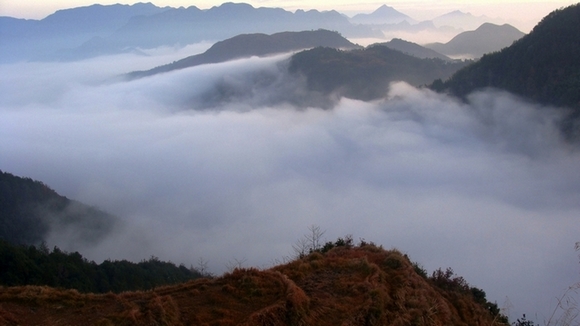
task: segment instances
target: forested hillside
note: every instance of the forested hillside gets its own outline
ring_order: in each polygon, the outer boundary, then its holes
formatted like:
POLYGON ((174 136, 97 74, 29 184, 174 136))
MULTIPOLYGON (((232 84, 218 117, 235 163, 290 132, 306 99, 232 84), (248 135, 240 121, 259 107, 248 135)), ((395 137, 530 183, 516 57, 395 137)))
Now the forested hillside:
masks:
POLYGON ((52 227, 62 230, 73 228, 78 238, 85 242, 97 241, 103 237, 112 229, 118 218, 93 207, 88 206, 60 195, 43 183, 29 178, 22 178, 0 170, 0 238, 12 244, 39 244, 46 239, 52 227))
POLYGON ((543 104, 572 108, 566 127, 569 132, 574 131, 574 121, 580 117, 580 59, 580 3, 553 12, 547 16, 527 35, 501 51, 483 56, 479 61, 460 70, 447 81, 443 82, 435 82, 432 86, 435 90, 448 92, 457 96, 464 97, 476 90, 491 87, 505 90, 543 104))
POLYGON ((420 59, 389 48, 383 45, 374 45, 360 50, 342 51, 335 49, 321 47, 298 53, 292 56, 289 68, 290 72, 296 74, 302 74, 307 78, 308 89, 326 94, 338 92, 343 96, 355 99, 366 100, 373 100, 384 96, 388 90, 389 83, 397 81, 404 81, 413 85, 421 85, 428 84, 438 78, 446 79, 459 69, 465 66, 467 62, 450 62, 439 59, 420 59))

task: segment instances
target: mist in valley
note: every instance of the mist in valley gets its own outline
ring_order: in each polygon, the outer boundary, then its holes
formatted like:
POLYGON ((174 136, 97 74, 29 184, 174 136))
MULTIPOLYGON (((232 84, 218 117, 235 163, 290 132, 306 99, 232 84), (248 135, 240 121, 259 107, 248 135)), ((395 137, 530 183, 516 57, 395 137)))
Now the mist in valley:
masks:
POLYGON ((0 167, 5 171, 40 180, 61 194, 120 216, 122 221, 102 242, 89 244, 76 242, 73 230, 53 231, 48 245, 79 252, 97 262, 107 259, 143 260, 153 256, 194 267, 200 258, 207 260, 212 273, 222 273, 234 262, 243 262, 245 266, 267 267, 294 256, 292 245, 313 223, 326 230, 325 241, 348 235, 402 250, 428 270, 451 267, 473 285, 481 288, 501 307, 513 307, 510 314, 538 312, 538 321, 548 317, 557 296, 578 279, 578 259, 573 245, 578 239, 576 220, 580 213, 580 154, 576 145, 564 142, 558 129, 559 116, 553 108, 535 105, 509 94, 491 90, 470 95, 468 103, 403 83, 391 84, 388 97, 370 103, 318 94, 307 89, 303 80, 284 71, 289 54, 199 66, 131 81, 120 79, 121 74, 158 65, 207 49, 209 44, 197 44, 178 50, 167 48, 151 52, 149 57, 125 54, 69 63, 24 63, 0 65, 0 167))

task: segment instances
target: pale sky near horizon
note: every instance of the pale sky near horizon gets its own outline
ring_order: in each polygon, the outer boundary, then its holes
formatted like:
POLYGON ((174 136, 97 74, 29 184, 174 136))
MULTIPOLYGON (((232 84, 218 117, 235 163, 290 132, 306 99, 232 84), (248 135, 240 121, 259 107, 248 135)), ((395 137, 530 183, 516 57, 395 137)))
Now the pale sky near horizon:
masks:
MULTIPOLYGON (((279 7, 293 11, 297 9, 307 9, 328 10, 333 9, 348 15, 364 12, 369 13, 384 4, 388 5, 418 20, 427 20, 454 10, 460 10, 477 15, 485 15, 496 18, 502 18, 507 21, 526 21, 539 20, 553 10, 576 3, 577 1, 566 0, 550 1, 524 0, 510 0, 506 1, 496 0, 463 1, 457 0, 388 0, 384 1, 376 0, 357 1, 351 0, 319 1, 291 0, 248 0, 232 2, 245 2, 257 7, 279 7)), ((105 5, 118 3, 127 4, 132 4, 140 1, 128 0, 53 0, 39 2, 35 0, 0 0, 0 16, 7 16, 30 19, 41 19, 60 9, 64 9, 91 5, 97 3, 105 5)), ((207 9, 228 1, 224 0, 202 0, 198 1, 184 0, 144 0, 140 2, 151 2, 158 6, 184 7, 195 6, 201 9, 207 9)))

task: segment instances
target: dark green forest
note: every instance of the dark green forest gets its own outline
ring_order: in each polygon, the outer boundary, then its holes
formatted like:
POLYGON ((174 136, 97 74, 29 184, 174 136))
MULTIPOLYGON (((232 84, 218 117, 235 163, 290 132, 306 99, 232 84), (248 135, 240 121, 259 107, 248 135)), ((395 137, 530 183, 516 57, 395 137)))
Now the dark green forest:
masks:
POLYGON ((570 108, 569 116, 564 126, 565 131, 578 133, 576 126, 580 116, 580 3, 552 12, 547 16, 527 35, 501 51, 485 55, 477 62, 466 67, 457 72, 447 81, 438 80, 430 86, 435 90, 452 94, 465 99, 467 95, 476 90, 490 87, 504 90, 527 98, 538 103, 570 108))
POLYGON ((177 266, 170 262, 161 261, 155 257, 135 263, 124 260, 118 261, 106 260, 100 264, 87 260, 78 252, 70 253, 63 251, 56 247, 50 251, 45 245, 37 246, 12 245, 0 239, 0 284, 6 286, 33 285, 42 285, 59 288, 75 289, 81 292, 90 293, 100 293, 130 291, 151 289, 159 286, 180 283, 206 276, 192 268, 188 268, 183 265, 177 266))
POLYGON ((465 67, 470 62, 458 61, 451 62, 438 59, 420 59, 389 48, 384 45, 373 45, 364 49, 347 51, 320 47, 298 53, 292 56, 289 68, 290 73, 303 74, 306 78, 309 89, 326 94, 337 92, 342 96, 354 99, 365 100, 373 100, 385 96, 390 82, 403 81, 416 86, 428 84, 438 78, 445 79, 461 68, 465 67))

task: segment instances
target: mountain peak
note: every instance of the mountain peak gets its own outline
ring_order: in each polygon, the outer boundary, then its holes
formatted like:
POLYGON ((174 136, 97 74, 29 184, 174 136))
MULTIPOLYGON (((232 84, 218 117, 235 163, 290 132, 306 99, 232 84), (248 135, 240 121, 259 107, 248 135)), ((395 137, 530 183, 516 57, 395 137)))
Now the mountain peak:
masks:
POLYGON ((468 12, 464 12, 460 10, 455 10, 453 11, 448 13, 441 16, 473 16, 472 14, 468 12))
POLYGON ((508 46, 525 35, 525 34, 509 24, 499 25, 488 23, 484 23, 474 30, 461 33, 456 36, 446 44, 431 44, 426 46, 445 55, 452 56, 458 56, 472 58, 479 58, 485 54, 500 50, 508 46))
POLYGON ((358 14, 352 17, 352 21, 357 23, 366 24, 394 24, 399 23, 406 20, 411 20, 410 17, 398 11, 392 7, 391 7, 384 4, 370 14, 358 14))
POLYGON ((394 8, 389 6, 385 4, 384 4, 381 6, 372 13, 381 13, 385 14, 386 13, 390 13, 397 12, 394 8))

